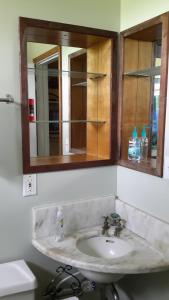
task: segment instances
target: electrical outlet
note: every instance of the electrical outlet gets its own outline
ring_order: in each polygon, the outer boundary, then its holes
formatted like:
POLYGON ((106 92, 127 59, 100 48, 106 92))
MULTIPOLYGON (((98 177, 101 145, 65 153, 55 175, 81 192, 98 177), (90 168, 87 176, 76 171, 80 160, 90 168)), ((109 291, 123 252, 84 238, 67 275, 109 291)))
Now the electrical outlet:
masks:
POLYGON ((24 198, 26 196, 36 195, 36 174, 31 174, 29 175, 23 175, 23 194, 24 198))

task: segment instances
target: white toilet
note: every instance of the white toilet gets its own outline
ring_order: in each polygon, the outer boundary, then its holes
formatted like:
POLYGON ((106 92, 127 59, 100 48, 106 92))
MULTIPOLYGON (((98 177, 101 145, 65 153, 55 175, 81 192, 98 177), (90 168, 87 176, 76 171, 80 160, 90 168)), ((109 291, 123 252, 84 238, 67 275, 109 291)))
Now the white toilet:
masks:
POLYGON ((34 290, 35 290, 37 286, 37 282, 35 277, 27 265, 24 260, 17 260, 19 261, 14 261, 7 263, 0 264, 0 300, 33 300, 35 299, 34 294, 34 290))

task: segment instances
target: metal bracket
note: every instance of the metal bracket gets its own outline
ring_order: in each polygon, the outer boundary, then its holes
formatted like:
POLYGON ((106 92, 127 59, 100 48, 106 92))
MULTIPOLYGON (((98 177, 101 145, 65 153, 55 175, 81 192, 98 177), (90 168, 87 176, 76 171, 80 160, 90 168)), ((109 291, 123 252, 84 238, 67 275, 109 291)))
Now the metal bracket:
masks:
POLYGON ((5 103, 9 104, 14 103, 14 99, 10 94, 6 94, 6 98, 0 98, 0 103, 5 103))
POLYGON ((60 299, 64 299, 67 295, 67 297, 74 296, 79 296, 83 293, 80 280, 73 274, 71 273, 72 267, 68 265, 64 266, 65 267, 59 266, 56 270, 56 275, 51 281, 48 285, 43 296, 44 297, 47 299, 51 300, 60 299), (62 274, 66 274, 73 279, 73 282, 71 284, 69 289, 62 289, 59 285, 59 288, 57 288, 57 284, 62 274))

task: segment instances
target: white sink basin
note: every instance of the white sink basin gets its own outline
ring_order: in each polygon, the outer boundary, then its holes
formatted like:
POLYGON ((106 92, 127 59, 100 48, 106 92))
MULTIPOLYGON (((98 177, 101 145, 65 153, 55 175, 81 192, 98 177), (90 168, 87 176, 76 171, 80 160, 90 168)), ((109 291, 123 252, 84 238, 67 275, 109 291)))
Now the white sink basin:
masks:
MULTIPOLYGON (((133 251, 133 249, 128 243, 123 240, 119 238, 113 237, 111 238, 102 236, 100 237, 92 237, 78 240, 76 246, 78 250, 87 255, 90 256, 98 258, 107 259, 111 262, 111 259, 113 263, 113 259, 120 258, 126 256, 133 251)), ((80 272, 87 278, 96 282, 108 284, 107 283, 115 282, 122 278, 125 275, 121 274, 115 274, 111 273, 97 272, 89 270, 79 268, 80 272)))
POLYGON ((102 236, 100 237, 92 237, 85 239, 78 240, 76 245, 78 249, 78 250, 87 255, 90 256, 108 259, 120 258, 127 255, 132 252, 132 248, 128 243, 123 240, 119 238, 113 237, 106 237, 102 236))

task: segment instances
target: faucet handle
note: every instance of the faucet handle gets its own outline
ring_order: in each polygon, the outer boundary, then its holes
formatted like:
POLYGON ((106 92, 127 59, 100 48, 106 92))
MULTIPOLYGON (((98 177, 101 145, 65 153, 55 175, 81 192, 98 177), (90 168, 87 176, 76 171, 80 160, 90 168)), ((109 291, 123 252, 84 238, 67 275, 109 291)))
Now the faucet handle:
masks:
POLYGON ((126 220, 122 219, 120 215, 116 213, 112 213, 111 216, 112 225, 115 226, 122 227, 120 228, 125 228, 126 222, 126 220))
POLYGON ((114 213, 111 214, 111 218, 114 219, 121 219, 120 215, 114 212, 114 213))
POLYGON ((110 223, 110 217, 108 216, 102 216, 102 217, 104 220, 104 224, 106 224, 106 226, 111 226, 109 225, 110 223))
POLYGON ((120 222, 122 228, 125 228, 127 222, 125 221, 127 220, 121 219, 120 222))
POLYGON ((109 216, 111 216, 111 224, 112 226, 116 226, 120 223, 121 219, 120 215, 116 213, 113 213, 109 216))
POLYGON ((102 234, 105 235, 105 232, 106 234, 109 228, 110 228, 109 221, 109 216, 105 216, 101 217, 104 218, 104 223, 102 227, 102 234))
POLYGON ((109 219, 109 216, 102 216, 102 218, 106 221, 110 220, 109 219))

